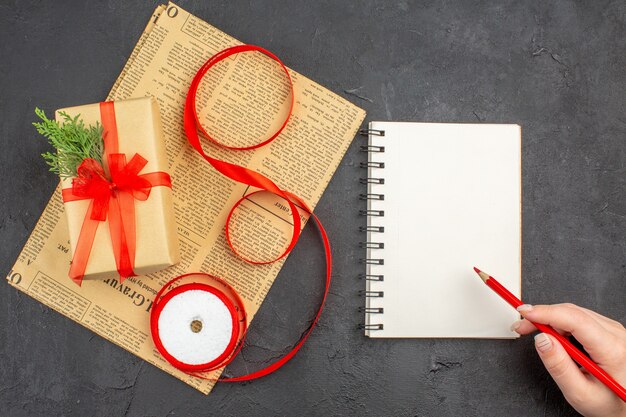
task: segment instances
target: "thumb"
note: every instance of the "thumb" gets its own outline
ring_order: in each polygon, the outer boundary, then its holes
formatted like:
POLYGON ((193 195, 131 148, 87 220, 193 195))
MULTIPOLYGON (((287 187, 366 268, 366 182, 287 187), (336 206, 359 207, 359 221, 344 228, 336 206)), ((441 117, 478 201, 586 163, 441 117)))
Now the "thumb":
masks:
POLYGON ((582 400, 585 394, 590 387, 590 382, 581 371, 580 369, 567 353, 560 343, 553 337, 544 333, 540 333, 535 336, 535 347, 545 367, 560 388, 566 398, 572 405, 582 400))

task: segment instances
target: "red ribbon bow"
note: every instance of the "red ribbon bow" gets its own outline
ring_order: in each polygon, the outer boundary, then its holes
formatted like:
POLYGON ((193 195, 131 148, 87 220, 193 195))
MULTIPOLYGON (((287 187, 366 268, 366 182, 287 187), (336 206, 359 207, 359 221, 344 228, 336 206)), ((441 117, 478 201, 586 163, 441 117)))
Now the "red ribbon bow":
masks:
POLYGON ((139 154, 134 155, 130 162, 126 165, 126 156, 122 154, 110 154, 109 159, 109 165, 112 181, 107 179, 103 168, 99 162, 91 158, 85 159, 77 169, 78 176, 72 180, 72 194, 77 197, 82 197, 88 199, 93 199, 94 206, 90 216, 91 220, 106 221, 111 196, 115 197, 120 192, 129 192, 136 200, 145 201, 149 197, 152 184, 137 174, 141 171, 148 161, 139 154))
MULTIPOLYGON (((135 154, 127 164, 125 153, 107 153, 107 160, 111 180, 108 179, 102 166, 99 162, 91 158, 85 159, 77 169, 77 176, 73 179, 71 188, 62 189, 63 202, 83 200, 91 200, 83 222, 69 272, 69 277, 81 286, 99 223, 108 219, 109 228, 117 270, 122 280, 130 276, 134 276, 134 265, 136 246, 135 199, 141 201, 147 200, 153 186, 162 186, 171 187, 170 175, 162 171, 139 175, 140 171, 144 168, 148 161, 139 154, 135 154)), ((105 134, 105 151, 117 151, 117 130, 113 102, 100 103, 102 122, 105 134)))

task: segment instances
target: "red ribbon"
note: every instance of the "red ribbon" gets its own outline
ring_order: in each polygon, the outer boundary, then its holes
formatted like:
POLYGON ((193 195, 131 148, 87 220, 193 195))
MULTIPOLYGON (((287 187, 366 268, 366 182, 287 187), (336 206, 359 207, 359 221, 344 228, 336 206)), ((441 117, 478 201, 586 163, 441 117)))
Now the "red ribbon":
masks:
MULTIPOLYGON (((254 264, 266 264, 274 262, 286 256, 295 246, 300 234, 301 222, 297 206, 311 214, 320 233, 324 247, 326 263, 325 290, 316 314, 310 326, 290 352, 268 366, 254 372, 236 377, 219 379, 226 382, 237 382, 255 379, 271 373, 278 369, 292 358, 302 346, 312 331, 320 316, 328 293, 331 279, 332 263, 330 244, 325 230, 317 217, 303 200, 285 190, 280 189, 273 181, 261 174, 243 167, 213 158, 204 152, 198 133, 198 129, 213 143, 221 147, 233 150, 249 150, 258 148, 269 143, 277 137, 285 127, 291 115, 294 103, 294 94, 292 80, 288 70, 277 56, 260 47, 249 45, 238 45, 224 50, 211 57, 199 70, 192 81, 186 99, 184 111, 184 128, 189 142, 200 155, 222 174, 235 181, 261 189, 243 197, 233 207, 228 216, 225 232, 228 243, 235 254, 247 262, 254 264), (240 148, 225 146, 211 137, 200 122, 196 108, 196 96, 199 85, 206 72, 217 63, 235 54, 252 51, 263 53, 278 63, 284 72, 290 88, 290 99, 289 112, 278 130, 268 138, 255 145, 240 148), (230 220, 235 209, 246 199, 257 192, 270 192, 286 200, 290 208, 293 221, 293 233, 290 243, 283 253, 273 260, 254 260, 246 259, 236 251, 231 242, 229 230, 230 220)), ((205 378, 197 374, 198 371, 205 372, 223 367, 237 354, 237 350, 227 355, 228 360, 211 367, 201 370, 170 361, 177 368, 192 375, 205 378)), ((151 313, 152 335, 156 345, 163 355, 164 351, 162 344, 156 342, 158 338, 158 326, 155 325, 156 315, 151 313)), ((160 296, 164 289, 181 277, 171 280, 159 293, 160 296)), ((158 310, 159 297, 157 297, 153 311, 158 310)), ((172 355, 164 354, 166 358, 172 355)))
POLYGON ((198 70, 191 83, 186 99, 184 111, 184 127, 188 141, 214 168, 224 175, 234 180, 272 193, 286 200, 290 208, 293 221, 293 231, 290 243, 281 255, 272 260, 258 261, 248 259, 239 254, 232 244, 229 229, 230 220, 234 211, 249 195, 242 198, 232 208, 227 220, 225 233, 228 243, 235 254, 247 262, 254 264, 267 264, 272 263, 284 257, 295 247, 301 230, 301 221, 296 204, 311 214, 311 212, 306 203, 296 196, 278 187, 273 181, 261 174, 241 166, 216 159, 205 153, 202 147, 198 133, 198 128, 214 145, 233 150, 252 150, 263 146, 271 142, 280 134, 287 124, 293 109, 294 96, 292 80, 288 70, 276 55, 260 47, 251 45, 239 45, 220 51, 213 56, 198 70), (268 138, 254 145, 240 148, 225 146, 210 136, 199 120, 196 104, 196 97, 199 84, 206 73, 217 63, 235 54, 250 51, 261 52, 278 63, 284 72, 290 88, 290 103, 289 110, 281 126, 268 138))
POLYGON ((117 270, 122 280, 135 275, 134 269, 136 245, 135 200, 144 201, 148 199, 153 186, 172 187, 170 176, 165 172, 158 172, 139 174, 148 161, 139 154, 135 154, 127 164, 126 154, 118 153, 118 135, 113 102, 102 102, 100 108, 106 159, 110 176, 110 181, 106 176, 104 168, 99 162, 91 158, 85 159, 77 169, 77 176, 72 181, 72 187, 61 190, 64 203, 82 200, 91 200, 83 222, 71 264, 69 276, 76 284, 81 285, 91 252, 97 229, 100 223, 108 219, 110 233, 117 270))

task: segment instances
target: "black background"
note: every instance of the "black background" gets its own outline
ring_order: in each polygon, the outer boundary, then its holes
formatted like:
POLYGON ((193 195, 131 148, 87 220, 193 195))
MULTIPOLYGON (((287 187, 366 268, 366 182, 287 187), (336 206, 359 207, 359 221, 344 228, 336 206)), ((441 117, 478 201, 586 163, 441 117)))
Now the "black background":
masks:
MULTIPOLYGON (((232 1, 180 2, 180 6, 246 43, 258 44, 276 53, 286 64, 366 109, 370 120, 519 123, 523 128, 523 294, 531 303, 576 302, 625 323, 626 275, 625 129, 626 5, 623 1, 507 1, 337 2, 300 0, 289 2, 232 1)), ((321 322, 297 357, 278 372, 253 383, 220 385, 207 397, 4 284, 0 285, 0 415, 5 416, 160 416, 239 415, 555 416, 575 415, 538 361, 530 336, 514 341, 480 340, 368 340, 355 328, 362 319, 356 308, 364 303, 356 293, 364 286, 356 277, 361 270, 358 227, 363 224, 359 162, 366 158, 357 148, 365 139, 357 136, 316 210, 331 234, 335 264, 334 281, 321 322)), ((36 104, 51 113, 57 107, 102 101, 114 82, 157 3, 113 0, 106 2, 62 1, 2 1, 0 8, 0 121, 2 186, 0 190, 2 244, 0 254, 3 271, 8 272, 57 183, 39 156, 47 147, 31 126, 36 104)), ((323 266, 317 236, 308 227, 252 325, 249 345, 228 372, 253 370, 287 349, 307 325, 321 292, 323 266)))

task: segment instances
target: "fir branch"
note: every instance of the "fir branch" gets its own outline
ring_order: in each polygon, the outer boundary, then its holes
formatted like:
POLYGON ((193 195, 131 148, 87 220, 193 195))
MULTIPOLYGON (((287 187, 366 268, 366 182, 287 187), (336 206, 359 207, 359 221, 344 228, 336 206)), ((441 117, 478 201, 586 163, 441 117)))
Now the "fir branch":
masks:
POLYGON ((51 171, 64 178, 77 176, 77 169, 84 159, 91 158, 102 164, 102 160, 104 149, 103 136, 103 129, 100 123, 86 127, 78 114, 73 118, 64 112, 59 112, 63 119, 62 123, 47 118, 43 110, 35 107, 35 113, 43 121, 32 123, 38 132, 48 139, 49 143, 56 149, 55 153, 47 152, 42 154, 51 171))

